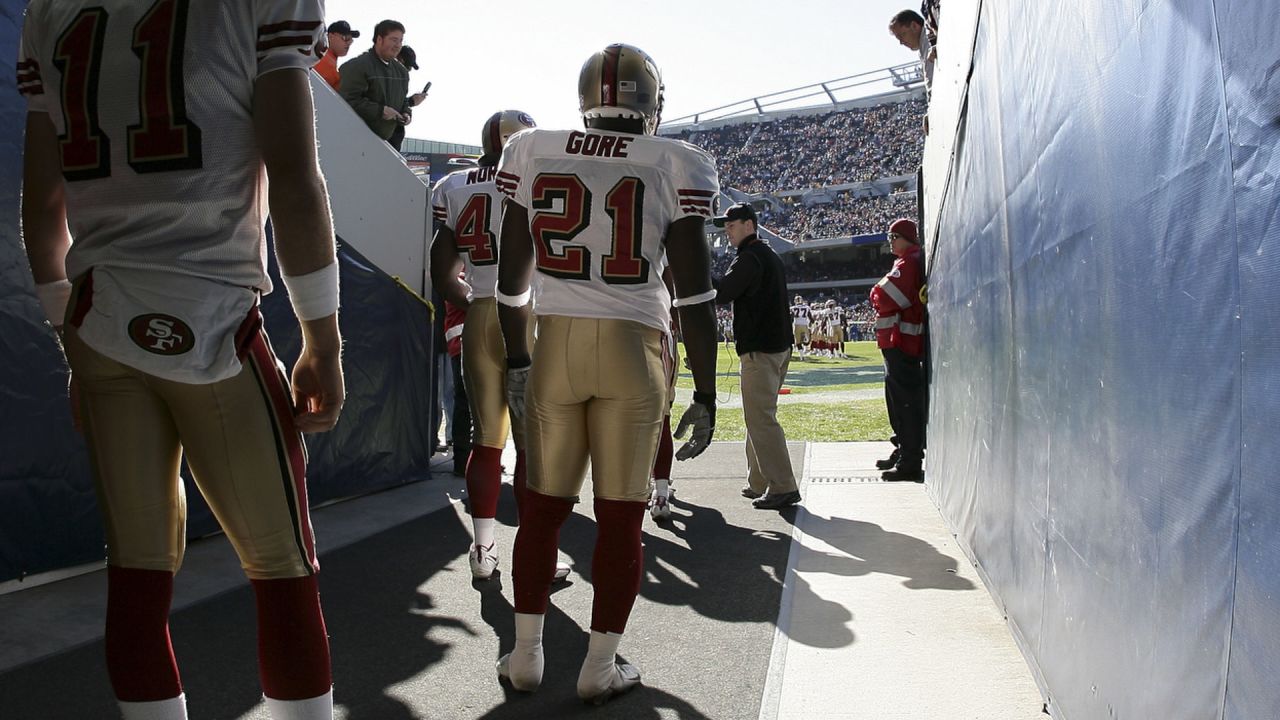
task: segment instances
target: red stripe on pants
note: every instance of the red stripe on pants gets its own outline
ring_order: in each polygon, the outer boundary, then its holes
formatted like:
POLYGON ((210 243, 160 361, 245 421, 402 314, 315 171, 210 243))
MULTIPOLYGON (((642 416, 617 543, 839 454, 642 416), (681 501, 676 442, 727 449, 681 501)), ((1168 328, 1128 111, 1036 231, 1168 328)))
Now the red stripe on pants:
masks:
POLYGON ((293 509, 297 524, 296 531, 304 553, 314 573, 319 569, 309 515, 306 482, 306 457, 301 436, 295 425, 293 405, 289 389, 278 367, 276 359, 264 332, 258 332, 249 346, 250 358, 257 368, 271 406, 271 413, 285 457, 286 466, 281 468, 291 486, 286 489, 286 494, 296 505, 293 509))

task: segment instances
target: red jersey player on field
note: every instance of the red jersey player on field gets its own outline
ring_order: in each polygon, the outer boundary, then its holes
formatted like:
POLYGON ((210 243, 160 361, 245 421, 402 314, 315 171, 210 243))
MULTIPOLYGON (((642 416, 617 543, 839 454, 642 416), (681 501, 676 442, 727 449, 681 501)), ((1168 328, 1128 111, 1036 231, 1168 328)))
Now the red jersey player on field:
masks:
POLYGON ((126 720, 186 718, 185 699, 167 628, 173 580, 184 552, 186 506, 178 466, 184 457, 252 582, 257 604, 260 678, 271 716, 292 719, 332 718, 329 651, 316 580, 318 566, 308 512, 302 432, 326 431, 337 422, 344 396, 337 317, 338 273, 325 185, 318 169, 308 71, 324 14, 320 0, 94 0, 33 0, 26 11, 18 83, 28 100, 22 227, 34 278, 49 320, 63 330, 76 410, 91 453, 95 486, 107 534, 108 588, 105 646, 111 684, 126 720), (270 204, 278 256, 293 307, 302 325, 303 350, 292 372, 292 391, 262 329, 257 300, 272 287, 266 271, 264 222, 270 204))
POLYGON ((588 58, 579 77, 579 97, 587 131, 527 130, 510 138, 496 180, 508 197, 502 227, 497 300, 507 354, 510 403, 517 417, 524 416, 528 441, 528 486, 513 558, 516 645, 499 663, 499 671, 517 690, 536 690, 543 675, 542 629, 554 567, 559 529, 572 511, 591 461, 597 536, 591 575, 595 593, 588 650, 577 683, 580 698, 600 702, 639 683, 638 669, 616 662, 616 651, 642 578, 641 527, 649 495, 648 482, 668 397, 664 350, 673 302, 661 276, 669 261, 697 392, 676 433, 679 438, 692 426, 694 436, 676 453, 679 459, 694 457, 708 446, 714 430, 715 316, 704 222, 712 216, 719 183, 712 157, 692 145, 656 136, 664 92, 658 68, 647 54, 632 46, 612 45, 588 58), (531 277, 538 336, 531 357, 527 342, 531 277))

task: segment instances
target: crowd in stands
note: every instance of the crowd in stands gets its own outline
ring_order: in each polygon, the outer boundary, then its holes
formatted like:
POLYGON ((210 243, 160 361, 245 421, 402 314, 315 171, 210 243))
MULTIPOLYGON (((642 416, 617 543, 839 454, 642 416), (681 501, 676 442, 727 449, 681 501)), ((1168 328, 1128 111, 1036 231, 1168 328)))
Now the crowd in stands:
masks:
POLYGON ((879 278, 891 269, 895 258, 889 254, 884 254, 873 260, 844 260, 840 261, 812 260, 805 262, 786 260, 786 277, 789 284, 808 282, 835 281, 864 278, 879 278))
POLYGON ((765 226, 782 236, 794 242, 823 238, 844 237, 883 232, 893 220, 902 217, 915 217, 917 209, 915 193, 905 193, 867 198, 855 198, 846 193, 839 193, 834 202, 806 206, 798 202, 779 212, 767 213, 762 221, 765 226))
POLYGON ((736 124, 703 131, 684 131, 675 136, 703 147, 717 159, 722 185, 753 193, 866 181, 914 173, 920 163, 923 144, 921 120, 925 107, 923 99, 903 101, 813 115, 796 116, 763 122, 736 124))

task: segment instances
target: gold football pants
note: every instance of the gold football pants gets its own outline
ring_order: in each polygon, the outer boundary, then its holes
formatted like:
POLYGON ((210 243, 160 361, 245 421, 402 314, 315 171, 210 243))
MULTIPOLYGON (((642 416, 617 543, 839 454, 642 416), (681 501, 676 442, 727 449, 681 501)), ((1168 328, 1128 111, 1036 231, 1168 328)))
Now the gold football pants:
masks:
MULTIPOLYGON (((478 298, 473 300, 467 312, 462 338, 463 378, 472 415, 473 429, 472 443, 476 445, 499 449, 505 446, 509 430, 513 432, 516 446, 521 449, 525 445, 523 428, 511 423, 506 394, 506 352, 498 317, 496 300, 492 298, 478 298)), ((533 348, 533 320, 529 324, 528 345, 533 348)))
POLYGON ((186 498, 178 468, 184 455, 198 487, 236 551, 247 575, 254 580, 308 576, 318 569, 306 495, 304 445, 293 423, 291 395, 285 377, 264 333, 253 324, 243 340, 242 371, 232 378, 209 384, 188 384, 162 379, 105 357, 81 341, 74 326, 67 324, 64 345, 79 393, 81 418, 99 505, 106 531, 109 563, 117 567, 176 572, 185 552, 186 498))
POLYGON ((669 396, 663 346, 663 332, 637 322, 613 319, 593 319, 552 315, 538 317, 538 334, 526 399, 528 488, 554 497, 573 498, 579 494, 585 477, 588 459, 591 463, 594 497, 602 499, 647 502, 649 477, 669 396))

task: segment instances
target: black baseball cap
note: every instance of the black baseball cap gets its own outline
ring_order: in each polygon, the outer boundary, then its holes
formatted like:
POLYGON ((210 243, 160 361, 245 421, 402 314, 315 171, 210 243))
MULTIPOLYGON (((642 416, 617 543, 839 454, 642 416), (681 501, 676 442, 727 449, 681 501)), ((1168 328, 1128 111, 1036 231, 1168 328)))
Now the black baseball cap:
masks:
POLYGON ((414 70, 418 70, 420 69, 416 61, 416 53, 409 45, 403 45, 398 56, 403 65, 414 70))
POLYGON ((715 217, 712 223, 717 227, 724 227, 728 221, 744 221, 749 220, 758 225, 757 216, 753 207, 747 203, 738 203, 729 207, 726 211, 724 215, 715 217))
POLYGON ((348 22, 344 20, 332 23, 327 29, 327 33, 335 33, 349 35, 353 38, 360 38, 360 32, 353 30, 348 22))

